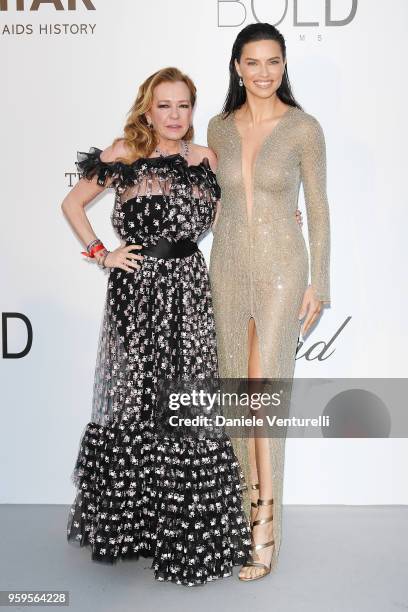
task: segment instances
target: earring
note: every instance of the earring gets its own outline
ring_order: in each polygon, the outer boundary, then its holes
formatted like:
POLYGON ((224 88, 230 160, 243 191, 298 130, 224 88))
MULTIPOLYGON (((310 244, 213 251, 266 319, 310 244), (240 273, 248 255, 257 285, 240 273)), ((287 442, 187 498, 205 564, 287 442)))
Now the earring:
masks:
POLYGON ((242 77, 240 77, 239 82, 239 86, 242 87, 243 85, 243 81, 242 77))

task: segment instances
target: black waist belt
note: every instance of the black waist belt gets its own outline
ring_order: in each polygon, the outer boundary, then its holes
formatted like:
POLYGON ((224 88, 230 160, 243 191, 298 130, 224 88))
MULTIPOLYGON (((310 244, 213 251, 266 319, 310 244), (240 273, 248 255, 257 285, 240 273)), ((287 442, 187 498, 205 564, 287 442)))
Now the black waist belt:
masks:
POLYGON ((176 258, 183 258, 189 256, 198 251, 198 247, 197 243, 189 239, 183 239, 175 242, 171 242, 165 238, 160 238, 154 246, 150 247, 144 247, 144 248, 134 252, 138 254, 151 256, 157 258, 169 259, 176 258))

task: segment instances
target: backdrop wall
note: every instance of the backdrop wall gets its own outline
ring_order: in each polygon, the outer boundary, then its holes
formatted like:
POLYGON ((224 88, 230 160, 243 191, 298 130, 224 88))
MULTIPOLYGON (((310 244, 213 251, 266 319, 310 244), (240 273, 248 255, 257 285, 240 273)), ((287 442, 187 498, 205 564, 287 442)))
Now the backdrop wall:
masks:
MULTIPOLYGON (((368 0, 236 1, 198 0, 127 0, 57 1, 53 2, 0 0, 2 87, 0 122, 2 137, 1 224, 2 270, 0 305, 1 313, 21 313, 32 325, 32 344, 26 356, 12 358, 27 345, 27 327, 22 318, 9 318, 3 328, 1 370, 1 503, 71 503, 74 490, 70 479, 81 433, 90 416, 96 348, 108 275, 79 255, 82 248, 62 213, 60 204, 76 180, 76 152, 94 146, 104 149, 121 130, 140 83, 155 70, 168 65, 179 66, 195 80, 199 94, 195 115, 196 143, 206 144, 207 120, 220 110, 226 91, 231 46, 240 28, 257 19, 276 24, 287 40, 288 68, 296 99, 321 122, 326 136, 332 236, 331 266, 332 304, 299 353, 295 375, 305 377, 407 377, 405 352, 407 299, 406 276, 406 83, 404 79, 405 27, 408 11, 406 0, 394 0, 386 6, 368 0), (317 341, 329 342, 335 336, 328 360, 308 359, 304 355, 317 341)), ((287 442, 284 503, 408 504, 405 468, 408 458, 405 440, 304 440, 292 439, 287 442)), ((119 245, 109 220, 114 194, 109 189, 86 209, 96 233, 111 250, 119 245)), ((212 236, 207 236, 200 244, 208 263, 212 236)), ((298 204, 306 217, 303 230, 307 236, 306 214, 302 196, 298 204)))

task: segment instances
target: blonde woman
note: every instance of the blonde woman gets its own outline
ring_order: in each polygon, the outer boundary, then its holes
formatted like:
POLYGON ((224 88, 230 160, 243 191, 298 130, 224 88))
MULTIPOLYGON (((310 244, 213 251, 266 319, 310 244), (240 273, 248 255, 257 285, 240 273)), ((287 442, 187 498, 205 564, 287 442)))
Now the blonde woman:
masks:
POLYGON ((78 155, 77 165, 81 178, 62 202, 62 209, 85 247, 85 254, 109 271, 96 367, 92 415, 83 433, 72 479, 79 489, 70 511, 67 529, 67 540, 92 547, 92 559, 114 563, 119 559, 153 557, 154 578, 191 586, 230 575, 234 565, 243 565, 250 548, 250 529, 243 510, 240 486, 240 469, 229 438, 167 437, 159 434, 160 419, 163 414, 159 399, 159 382, 208 377, 217 375, 216 340, 208 271, 196 241, 214 222, 219 190, 212 167, 216 159, 209 149, 193 144, 192 114, 197 92, 191 79, 173 67, 153 73, 140 87, 122 136, 104 150, 95 147, 78 155), (115 200, 111 220, 122 244, 110 252, 93 231, 84 208, 107 187, 115 188, 115 200))

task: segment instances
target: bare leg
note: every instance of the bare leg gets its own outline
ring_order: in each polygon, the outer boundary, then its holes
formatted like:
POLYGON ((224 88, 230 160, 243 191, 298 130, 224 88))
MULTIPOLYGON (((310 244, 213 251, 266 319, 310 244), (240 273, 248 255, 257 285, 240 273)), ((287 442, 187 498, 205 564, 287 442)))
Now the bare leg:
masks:
MULTIPOLYGON (((249 439, 249 456, 250 460, 251 474, 254 478, 258 475, 258 480, 252 482, 259 482, 259 497, 263 499, 269 499, 273 498, 272 486, 272 471, 269 450, 269 439, 258 437, 249 439), (251 448, 255 450, 255 453, 251 452, 251 448), (255 464, 252 463, 255 458, 255 464)), ((248 327, 249 341, 248 378, 262 378, 259 348, 259 342, 254 318, 250 318, 248 327)), ((253 527, 252 532, 253 544, 258 544, 273 540, 273 521, 253 527)), ((264 563, 268 566, 273 552, 273 545, 254 553, 254 560, 264 563)), ((252 578, 264 572, 260 567, 243 566, 239 573, 239 577, 252 578)), ((261 519, 270 516, 273 510, 273 505, 266 506, 260 505, 256 512, 255 519, 261 519)), ((256 391, 257 385, 256 381, 250 383, 250 392, 256 391)), ((252 495, 255 491, 251 491, 251 499, 256 499, 252 495)))
MULTIPOLYGON (((259 480, 257 467, 256 456, 255 439, 256 438, 252 437, 248 439, 248 445, 249 457, 251 476, 251 484, 259 484, 259 480)), ((257 510, 252 504, 252 503, 256 504, 258 500, 259 494, 259 489, 254 489, 250 488, 251 508, 251 524, 255 518, 257 510)), ((250 324, 248 328, 248 348, 249 346, 248 365, 249 363, 250 347, 251 348, 254 331, 253 319, 250 319, 250 324)), ((249 371, 249 365, 248 366, 248 377, 250 376, 249 371)))
MULTIPOLYGON (((248 439, 249 451, 249 457, 251 473, 251 484, 255 484, 259 483, 257 468, 256 456, 255 441, 253 437, 248 439)), ((251 504, 257 504, 258 499, 260 495, 259 488, 254 490, 251 486, 250 490, 251 508, 251 524, 255 518, 257 511, 257 506, 251 504)))

